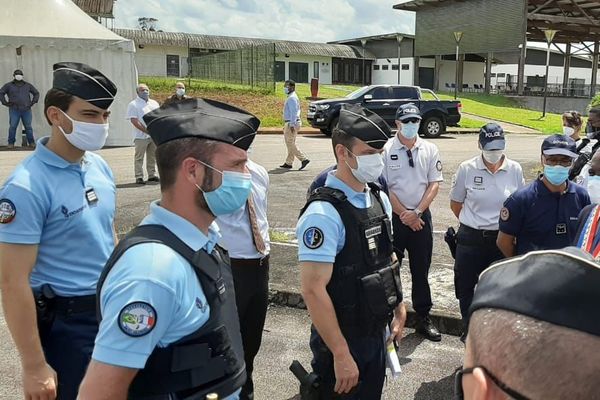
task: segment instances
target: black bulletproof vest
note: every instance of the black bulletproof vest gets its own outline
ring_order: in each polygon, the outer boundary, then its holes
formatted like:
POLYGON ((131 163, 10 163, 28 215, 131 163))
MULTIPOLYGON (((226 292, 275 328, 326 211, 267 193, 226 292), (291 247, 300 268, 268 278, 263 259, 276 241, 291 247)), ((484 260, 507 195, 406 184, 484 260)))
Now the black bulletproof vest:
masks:
POLYGON ((210 315, 208 321, 196 331, 164 348, 156 347, 147 361, 145 368, 139 371, 130 387, 128 399, 133 399, 172 393, 177 393, 181 399, 204 399, 207 394, 216 393, 221 399, 232 394, 244 384, 246 377, 242 344, 231 269, 225 251, 217 247, 210 256, 205 250, 195 252, 168 229, 159 225, 144 225, 135 228, 118 244, 108 261, 101 275, 97 288, 97 307, 99 321, 102 317, 100 311, 100 296, 103 284, 114 265, 127 249, 142 243, 158 243, 168 246, 187 260, 194 271, 203 290, 210 308, 210 315))
POLYGON ((301 212, 301 216, 311 202, 318 201, 326 201, 333 205, 338 212, 345 227, 345 245, 337 255, 334 263, 332 276, 327 288, 335 309, 340 328, 345 337, 354 336, 380 335, 386 323, 390 321, 395 307, 402 301, 402 292, 397 262, 392 266, 393 242, 390 219, 386 213, 381 200, 378 186, 370 185, 371 207, 366 209, 355 208, 347 199, 342 191, 326 187, 316 189, 311 195, 301 212))

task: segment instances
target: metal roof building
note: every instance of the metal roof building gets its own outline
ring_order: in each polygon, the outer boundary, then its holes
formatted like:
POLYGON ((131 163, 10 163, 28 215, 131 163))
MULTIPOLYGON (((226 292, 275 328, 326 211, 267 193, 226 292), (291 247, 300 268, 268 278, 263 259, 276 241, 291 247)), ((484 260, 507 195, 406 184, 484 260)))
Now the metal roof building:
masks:
POLYGON ((92 17, 109 18, 114 18, 113 9, 115 0, 73 0, 74 3, 85 12, 92 17))

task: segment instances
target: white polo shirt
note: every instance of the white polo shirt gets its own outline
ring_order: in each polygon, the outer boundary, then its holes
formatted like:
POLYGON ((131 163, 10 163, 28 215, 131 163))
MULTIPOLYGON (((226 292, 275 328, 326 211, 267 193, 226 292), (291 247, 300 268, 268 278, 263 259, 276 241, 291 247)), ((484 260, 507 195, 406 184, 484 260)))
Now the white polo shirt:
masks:
POLYGON ((414 167, 410 166, 409 158, 407 152, 408 148, 402 144, 396 136, 387 142, 384 148, 384 176, 387 181, 390 193, 394 193, 400 202, 408 209, 413 209, 417 208, 423 197, 428 185, 433 182, 443 182, 442 163, 439 157, 439 151, 436 145, 418 137, 411 151, 414 167))
POLYGON ((266 251, 264 255, 258 252, 254 244, 252 230, 250 224, 249 215, 247 207, 247 203, 237 211, 231 214, 218 216, 216 220, 218 226, 221 233, 221 239, 218 243, 229 252, 229 256, 233 258, 244 259, 256 259, 261 258, 270 252, 270 247, 269 226, 267 218, 267 202, 269 183, 269 178, 268 173, 264 167, 248 159, 247 167, 252 177, 252 194, 258 227, 266 247, 266 251))
POLYGON ((462 162, 453 178, 450 194, 450 200, 464 204, 459 216, 459 221, 463 224, 475 229, 490 230, 499 230, 499 215, 505 201, 511 194, 525 185, 522 168, 519 163, 509 159, 505 156, 501 167, 493 174, 484 164, 481 154, 472 159, 462 162))
MULTIPOLYGON (((129 103, 127 111, 127 115, 126 119, 129 121, 133 118, 137 118, 141 124, 145 126, 145 123, 143 119, 144 115, 160 107, 159 103, 154 100, 150 99, 146 102, 138 96, 134 100, 129 103)), ((147 139, 151 137, 138 129, 132 124, 133 129, 132 132, 134 139, 147 139)))

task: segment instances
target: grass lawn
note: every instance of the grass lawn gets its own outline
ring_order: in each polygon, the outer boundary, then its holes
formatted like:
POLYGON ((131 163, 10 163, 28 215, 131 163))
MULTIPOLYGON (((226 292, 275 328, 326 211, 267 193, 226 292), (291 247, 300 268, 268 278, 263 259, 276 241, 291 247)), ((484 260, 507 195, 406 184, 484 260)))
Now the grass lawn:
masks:
POLYGON ((470 119, 468 117, 462 116, 459 125, 462 128, 468 128, 477 129, 481 128, 484 124, 484 122, 476 120, 470 119))
MULTIPOLYGON (((283 83, 277 83, 275 94, 267 90, 258 88, 253 89, 240 85, 218 82, 197 80, 193 79, 189 82, 185 79, 181 79, 187 85, 186 94, 191 96, 208 98, 228 103, 244 109, 258 116, 261 120, 261 127, 283 127, 283 107, 286 97, 283 91, 283 83)), ((151 98, 161 102, 174 93, 174 85, 180 79, 155 77, 140 77, 140 82, 148 84, 151 90, 151 98)), ((343 97, 358 88, 354 86, 321 85, 319 92, 319 98, 330 98, 343 97)), ((310 84, 297 84, 296 90, 301 102, 303 125, 309 126, 306 117, 310 100, 305 99, 310 96, 310 84)))
MULTIPOLYGON (((521 125, 538 130, 546 134, 558 133, 562 133, 562 122, 561 115, 548 113, 544 119, 541 119, 541 112, 521 108, 517 102, 513 99, 498 95, 490 95, 471 93, 463 93, 458 96, 463 106, 463 111, 469 113, 488 118, 515 124, 521 125)), ((442 99, 453 100, 453 95, 443 94, 441 93, 437 95, 442 99)))

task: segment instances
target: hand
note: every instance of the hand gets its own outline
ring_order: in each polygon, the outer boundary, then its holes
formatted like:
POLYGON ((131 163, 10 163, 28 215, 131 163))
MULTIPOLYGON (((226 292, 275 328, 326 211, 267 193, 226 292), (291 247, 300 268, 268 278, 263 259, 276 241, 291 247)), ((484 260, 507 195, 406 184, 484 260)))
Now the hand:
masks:
POLYGON ((387 345, 395 341, 398 346, 402 338, 406 320, 406 309, 403 301, 396 309, 394 313, 395 314, 390 327, 390 335, 387 341, 387 345))
POLYGON ((425 224, 423 220, 419 218, 419 219, 416 220, 414 224, 408 226, 415 232, 422 230, 425 224))
POLYGON ((411 210, 403 211, 400 215, 400 219, 402 223, 408 226, 410 226, 414 224, 419 218, 419 217, 415 211, 411 210))
POLYGON ((23 387, 26 400, 54 400, 57 396, 57 374, 45 361, 44 363, 32 368, 24 368, 22 373, 23 387))
POLYGON ((336 380, 334 391, 339 394, 344 394, 348 393, 358 384, 359 374, 358 368, 351 354, 348 351, 346 354, 340 357, 334 357, 334 368, 336 380))

